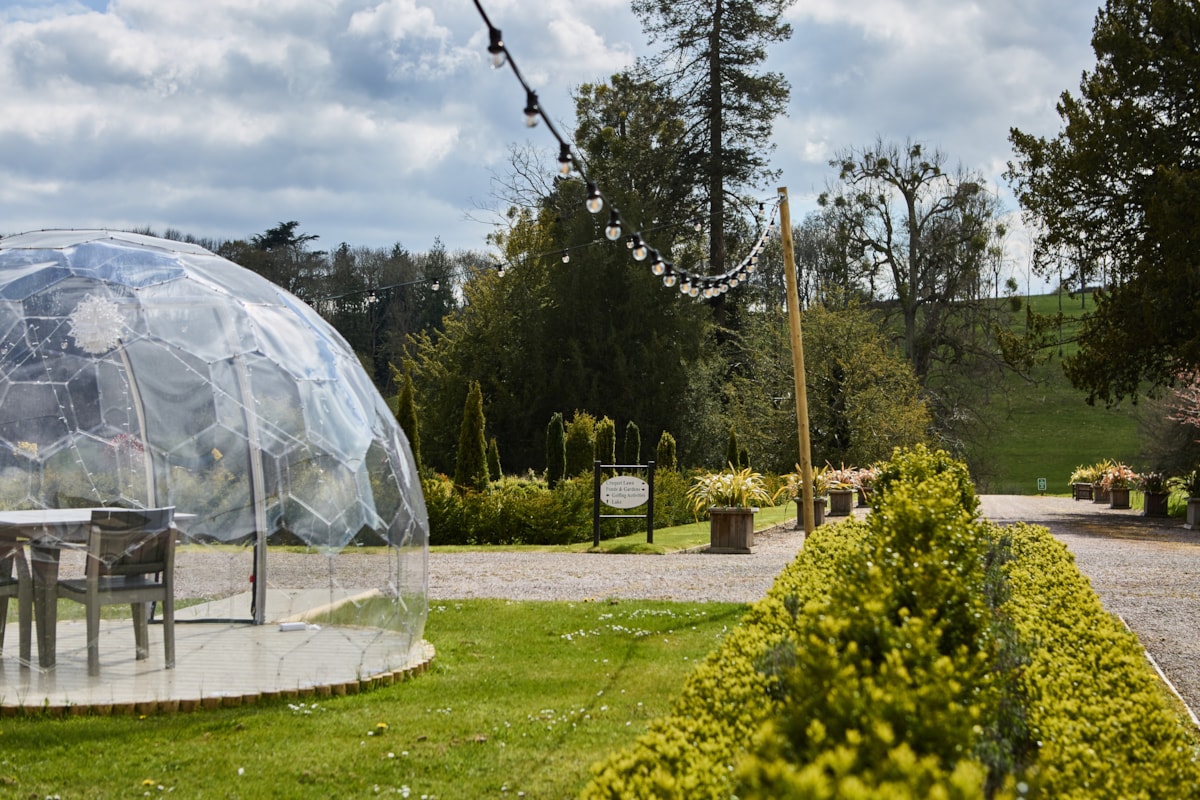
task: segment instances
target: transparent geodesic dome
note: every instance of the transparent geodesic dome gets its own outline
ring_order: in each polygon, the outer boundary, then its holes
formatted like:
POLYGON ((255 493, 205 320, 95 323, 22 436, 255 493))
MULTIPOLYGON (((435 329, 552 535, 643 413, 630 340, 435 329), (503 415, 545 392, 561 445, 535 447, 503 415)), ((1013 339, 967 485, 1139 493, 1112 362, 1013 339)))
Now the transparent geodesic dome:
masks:
POLYGON ((409 442, 343 337, 308 306, 262 277, 195 245, 103 229, 29 232, 0 239, 0 509, 173 506, 183 536, 175 581, 182 601, 208 601, 212 620, 268 622, 304 618, 315 606, 366 641, 375 629, 390 643, 369 658, 392 662, 421 641, 426 613, 428 522, 409 442))

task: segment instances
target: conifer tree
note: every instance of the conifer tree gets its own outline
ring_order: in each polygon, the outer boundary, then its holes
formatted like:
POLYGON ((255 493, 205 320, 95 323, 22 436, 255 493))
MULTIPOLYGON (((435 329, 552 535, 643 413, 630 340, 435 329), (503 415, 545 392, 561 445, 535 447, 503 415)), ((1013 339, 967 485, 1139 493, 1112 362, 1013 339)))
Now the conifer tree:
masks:
POLYGON ((488 444, 486 458, 489 477, 492 481, 501 479, 503 475, 497 441, 495 437, 491 437, 488 444))
POLYGON ((736 470, 742 468, 741 459, 741 451, 735 429, 731 426, 729 430, 729 436, 727 441, 726 454, 726 464, 736 470))
POLYGON ((566 465, 565 438, 565 429, 562 414, 556 411, 552 416, 547 428, 546 461, 546 478, 549 488, 553 489, 564 478, 566 465))
POLYGON ((591 473, 593 466, 596 419, 586 412, 576 411, 566 430, 565 447, 565 457, 566 463, 565 476, 569 478, 591 473))
POLYGON ((462 489, 487 490, 488 477, 485 432, 485 422, 481 387, 478 381, 472 381, 466 399, 460 433, 454 478, 455 485, 462 489))
POLYGON ((626 425, 623 452, 623 463, 630 465, 640 464, 641 460, 641 449, 640 430, 634 421, 630 420, 626 425))
POLYGON ((656 447, 656 470, 674 470, 677 468, 676 457, 676 442, 673 436, 667 431, 663 431, 656 447))
POLYGON ((614 421, 606 416, 596 424, 594 458, 605 464, 614 464, 616 460, 616 437, 614 421))
POLYGON ((421 447, 417 414, 415 403, 415 393, 411 375, 410 364, 406 360, 402 374, 394 365, 389 364, 392 374, 393 380, 401 384, 397 402, 396 414, 397 420, 408 439, 418 472, 422 469, 421 447))

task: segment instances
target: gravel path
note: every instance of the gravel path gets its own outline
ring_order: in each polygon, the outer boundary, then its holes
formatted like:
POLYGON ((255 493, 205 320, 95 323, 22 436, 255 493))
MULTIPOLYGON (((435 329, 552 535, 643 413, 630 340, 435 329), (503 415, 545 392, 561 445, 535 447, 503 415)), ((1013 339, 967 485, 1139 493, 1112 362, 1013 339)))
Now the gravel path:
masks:
MULTIPOLYGON (((1077 564, 1107 608, 1126 622, 1190 708, 1200 710, 1200 636, 1196 636, 1196 621, 1200 619, 1200 532, 1187 531, 1178 520, 1150 520, 1133 511, 1120 511, 1087 501, 1031 496, 983 496, 983 515, 999 523, 1026 521, 1044 525, 1073 552, 1077 564)), ((662 556, 571 553, 493 552, 430 553, 429 560, 429 597, 431 601, 476 598, 528 600, 649 599, 751 603, 762 598, 784 567, 793 560, 803 544, 804 535, 789 523, 757 537, 751 555, 684 553, 662 556)), ((177 572, 180 596, 220 595, 244 590, 250 563, 228 563, 228 557, 191 552, 181 557, 177 572), (215 575, 227 582, 228 589, 212 585, 215 575)), ((287 588, 320 586, 330 579, 327 559, 291 553, 272 553, 269 571, 271 585, 287 588)), ((386 585, 389 559, 345 551, 335 559, 337 572, 355 585, 386 585)))

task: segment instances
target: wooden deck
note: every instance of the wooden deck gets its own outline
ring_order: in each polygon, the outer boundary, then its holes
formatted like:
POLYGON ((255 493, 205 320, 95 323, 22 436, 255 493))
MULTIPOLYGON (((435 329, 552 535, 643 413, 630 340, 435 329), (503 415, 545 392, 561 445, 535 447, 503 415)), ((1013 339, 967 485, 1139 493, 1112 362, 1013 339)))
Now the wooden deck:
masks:
POLYGON ((253 625, 248 622, 249 595, 241 595, 178 611, 176 629, 176 668, 164 667, 161 625, 150 626, 150 658, 138 662, 134 657, 133 630, 128 620, 103 621, 100 635, 101 675, 88 677, 85 627, 82 620, 60 621, 57 627, 57 665, 45 671, 34 666, 22 665, 17 655, 17 626, 10 623, 0 664, 0 716, 28 713, 75 714, 144 714, 246 705, 270 698, 344 695, 387 684, 423 669, 434 656, 432 646, 422 641, 410 647, 405 634, 376 629, 294 624, 309 609, 329 606, 329 591, 268 592, 267 609, 281 609, 267 625, 253 625))

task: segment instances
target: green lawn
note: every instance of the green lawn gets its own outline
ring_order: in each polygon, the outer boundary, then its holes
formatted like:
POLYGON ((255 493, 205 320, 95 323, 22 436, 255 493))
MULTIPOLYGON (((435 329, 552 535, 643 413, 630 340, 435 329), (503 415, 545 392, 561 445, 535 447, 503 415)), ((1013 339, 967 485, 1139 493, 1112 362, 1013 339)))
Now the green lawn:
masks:
POLYGON ((132 797, 311 798, 385 796, 456 798, 499 797, 559 798, 577 796, 589 774, 589 766, 642 733, 649 721, 666 714, 686 675, 742 617, 743 605, 650 602, 544 603, 475 600, 437 603, 431 607, 425 636, 438 652, 428 672, 404 683, 349 697, 150 717, 0 718, 0 795, 8 797, 132 797))
MULTIPOLYGON (((1127 402, 1116 410, 1086 404, 1084 395, 1070 385, 1062 370, 1062 360, 1055 348, 1049 361, 1035 368, 1031 381, 1013 373, 1005 374, 1002 385, 976 408, 988 436, 973 453, 972 462, 982 464, 975 475, 980 493, 1037 494, 1039 478, 1046 478, 1048 494, 1068 494, 1067 477, 1076 466, 1111 458, 1138 466, 1138 416, 1141 409, 1127 402)), ((1063 295, 1063 312, 1069 316, 1063 328, 1063 356, 1068 356, 1078 350, 1071 340, 1077 332, 1080 298, 1063 295)), ((1029 298, 1036 313, 1053 314, 1058 312, 1058 297, 1052 294, 1029 298)), ((1090 311, 1093 301, 1089 294, 1087 302, 1090 311)))

